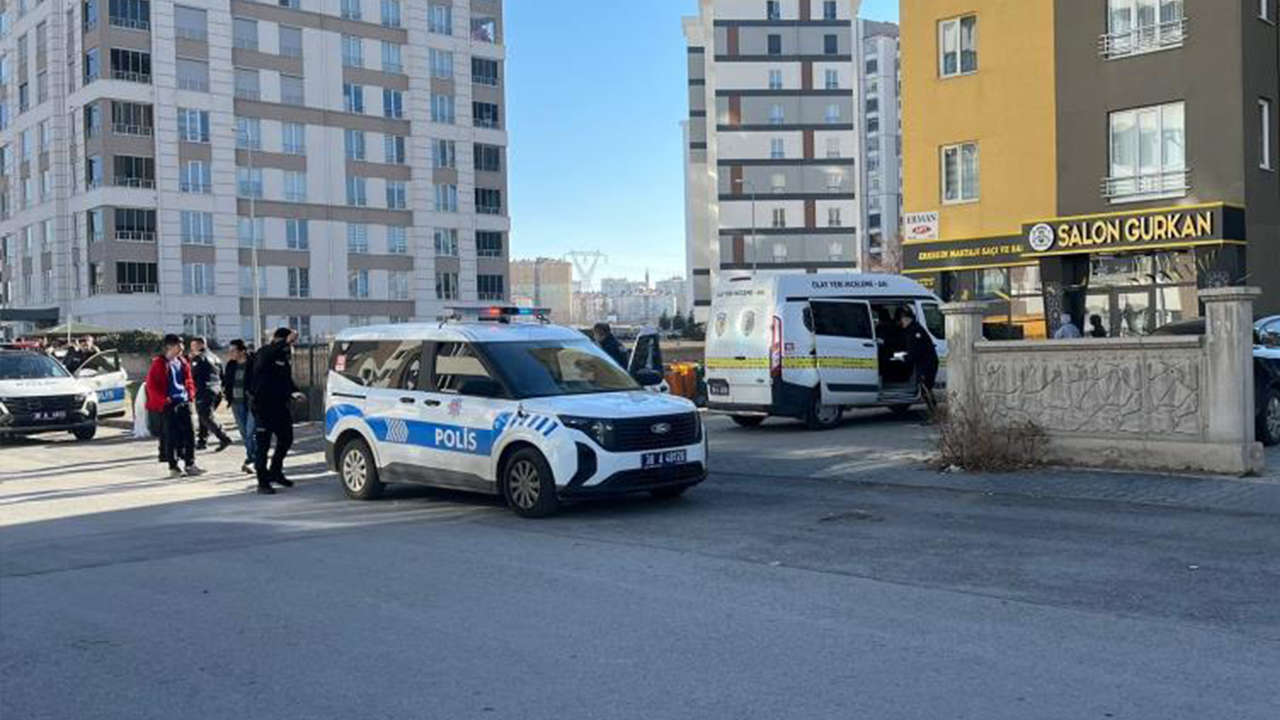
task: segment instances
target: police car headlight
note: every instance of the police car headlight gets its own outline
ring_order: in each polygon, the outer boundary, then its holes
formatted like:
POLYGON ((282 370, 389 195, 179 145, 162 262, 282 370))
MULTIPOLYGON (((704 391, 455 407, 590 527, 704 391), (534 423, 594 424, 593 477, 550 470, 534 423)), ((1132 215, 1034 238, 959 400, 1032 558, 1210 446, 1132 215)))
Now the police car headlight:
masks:
POLYGON ((560 415, 559 420, 564 426, 582 432, 590 437, 603 448, 608 449, 611 445, 613 440, 614 428, 612 421, 605 419, 560 415))

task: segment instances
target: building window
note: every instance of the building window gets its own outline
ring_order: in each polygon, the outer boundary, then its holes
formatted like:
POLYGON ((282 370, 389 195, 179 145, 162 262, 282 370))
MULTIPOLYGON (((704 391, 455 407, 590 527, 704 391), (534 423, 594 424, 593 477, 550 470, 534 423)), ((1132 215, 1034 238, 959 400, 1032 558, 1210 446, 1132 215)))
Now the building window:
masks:
POLYGON ((500 126, 500 117, 499 106, 493 103, 477 102, 473 102, 473 117, 475 126, 481 128, 498 129, 500 126))
POLYGON ((452 79, 454 76, 454 54, 448 51, 431 48, 429 51, 429 69, 432 77, 442 79, 452 79))
POLYGON ((239 49, 257 51, 259 46, 258 39, 258 30, 257 21, 250 19, 237 17, 233 19, 233 47, 239 49))
POLYGON ((830 207, 828 210, 828 227, 842 227, 841 209, 837 207, 830 207))
POLYGON ((309 225, 307 220, 299 219, 286 219, 285 223, 286 233, 286 248, 290 250, 301 251, 305 251, 309 249, 309 225))
POLYGON ((945 204, 973 202, 979 200, 979 150, 976 142, 947 146, 942 148, 942 199, 945 204))
POLYGON ((402 18, 401 4, 400 0, 381 0, 381 24, 386 27, 393 28, 401 28, 402 18))
MULTIPOLYGON (((111 101, 112 129, 113 134, 149 137, 153 134, 153 107, 148 104, 117 101, 111 101)), ((188 115, 195 113, 197 117, 187 119, 192 123, 188 129, 192 131, 189 142, 209 142, 209 115, 207 111, 199 112, 188 110, 188 115)), ((182 131, 182 108, 179 112, 180 134, 182 131)))
POLYGON ((146 157, 117 155, 113 157, 114 165, 114 184, 118 186, 136 188, 155 188, 155 182, 154 174, 155 162, 153 157, 146 157))
POLYGON ((301 28, 280 25, 278 28, 278 39, 279 55, 285 57, 298 58, 302 58, 303 54, 303 49, 302 32, 301 28))
MULTIPOLYGON (((178 38, 197 41, 207 41, 207 10, 175 4, 174 14, 175 34, 178 38)), ((85 3, 85 21, 89 21, 88 9, 89 3, 85 3)))
POLYGON ((785 208, 774 208, 772 211, 772 219, 771 223, 773 228, 782 229, 787 227, 786 214, 785 208))
POLYGON ((839 52, 838 36, 834 34, 826 34, 824 37, 824 54, 829 55, 837 55, 839 52))
POLYGON ((109 4, 109 21, 111 25, 124 28, 144 31, 150 29, 150 0, 111 0, 109 4))
MULTIPOLYGON (((193 143, 210 143, 210 118, 209 111, 178 108, 178 124, 179 134, 182 141, 193 143)), ((113 103, 113 114, 114 116, 117 103, 113 103)), ((116 122, 113 117, 113 128, 116 122)))
POLYGON ((775 103, 771 105, 769 117, 769 123, 773 125, 780 125, 785 123, 785 115, 784 106, 780 103, 775 103))
POLYGON ((489 188, 475 188, 476 213, 490 215, 501 215, 503 211, 502 206, 502 194, 501 190, 489 188))
POLYGON ((183 314, 183 334, 187 337, 200 336, 215 342, 218 336, 216 319, 215 315, 199 314, 183 314))
POLYGON ((477 143, 473 145, 474 161, 474 167, 476 171, 493 172, 500 172, 502 169, 502 147, 477 143))
MULTIPOLYGON (((312 336, 311 323, 311 316, 288 316, 286 319, 286 326, 298 333, 298 337, 301 342, 309 342, 312 336)), ((298 0, 291 0, 295 2, 298 0)))
POLYGON ((826 155, 828 159, 835 159, 841 157, 840 142, 839 138, 831 137, 826 139, 826 155))
POLYGON ((198 245, 209 246, 214 244, 213 227, 213 218, 212 213, 199 211, 181 211, 181 242, 185 245, 198 245))
POLYGON ((355 254, 364 254, 369 252, 368 231, 367 225, 358 223, 348 223, 347 228, 347 252, 355 254))
POLYGON ((770 141, 770 159, 785 159, 785 142, 783 138, 772 138, 770 141))
POLYGON ((458 299, 458 278, 457 273, 445 272, 436 272, 436 297, 440 300, 453 300, 458 299))
POLYGON ((402 301, 411 299, 410 290, 410 285, 411 273, 404 271, 391 271, 388 276, 388 296, 390 300, 402 301))
POLYGON ((823 7, 823 18, 828 21, 837 19, 837 2, 834 0, 824 0, 823 7))
POLYGON ((839 79, 839 72, 834 69, 827 69, 825 72, 825 88, 828 90, 836 90, 840 88, 839 79))
POLYGON ((382 41, 382 71, 390 73, 403 73, 402 50, 402 46, 398 43, 387 41, 382 41))
POLYGON ((366 158, 366 143, 364 131, 355 129, 346 129, 344 132, 344 141, 345 155, 348 160, 364 161, 366 158))
POLYGON ((497 22, 495 18, 483 16, 473 16, 471 23, 471 39, 482 42, 490 43, 494 43, 498 42, 497 22))
POLYGON ((362 20, 362 15, 361 0, 341 0, 340 9, 340 14, 342 18, 350 20, 362 20))
POLYGON ((207 61, 178 57, 176 61, 176 67, 177 85, 179 89, 200 92, 209 92, 209 71, 207 61))
POLYGON ((306 202, 307 198, 307 178, 305 172, 291 171, 284 172, 284 199, 289 202, 306 202))
POLYGON ((767 55, 782 55, 782 39, 780 34, 769 34, 767 37, 767 55))
POLYGON ((182 290, 184 295, 215 295, 212 267, 203 263, 183 264, 183 283, 182 290))
POLYGON ((767 0, 766 5, 766 18, 769 20, 781 20, 781 5, 780 0, 767 0))
POLYGON ((243 198, 263 199, 263 177, 261 168, 253 168, 237 167, 237 196, 243 198))
POLYGON ((505 297, 505 278, 501 275, 495 275, 479 274, 477 277, 477 298, 482 301, 502 301, 505 297))
POLYGON ((1186 34, 1186 20, 1184 12, 1184 0, 1108 0, 1108 33, 1102 37, 1100 45, 1103 56, 1111 59, 1183 45, 1186 34))
MULTIPOLYGON (((116 208, 114 213, 115 227, 114 236, 117 241, 134 242, 155 242, 156 236, 156 210, 132 208, 116 208)), ((46 221, 45 237, 52 242, 52 221, 46 221)))
POLYGON ((456 185, 446 184, 437 184, 435 187, 435 208, 437 212, 447 212, 454 213, 458 212, 458 194, 456 185))
POLYGON ((456 257, 458 254, 458 230, 454 228, 436 228, 433 234, 435 254, 441 257, 456 257))
POLYGON ((288 296, 292 298, 310 298, 309 268, 300 267, 288 267, 287 274, 288 296))
POLYGON ((344 83, 343 89, 344 99, 344 110, 349 113, 363 114, 365 110, 364 107, 364 101, 363 86, 356 84, 348 83, 344 83))
POLYGON ((235 98, 258 101, 261 97, 259 72, 255 69, 236 68, 234 75, 234 94, 235 98))
POLYGON ((397 164, 402 165, 407 162, 406 137, 402 136, 390 134, 384 135, 384 162, 388 164, 397 164))
MULTIPOLYGON (((242 297, 250 297, 255 294, 254 275, 252 266, 239 266, 239 277, 240 293, 242 297)), ((261 266, 258 268, 256 293, 260 296, 267 296, 266 268, 261 266)), ((245 334, 250 336, 253 330, 251 330, 245 334)))
POLYGON ((1258 116, 1259 128, 1259 166, 1265 170, 1274 170, 1272 152, 1272 137, 1271 133, 1272 123, 1272 101, 1261 97, 1258 101, 1259 114, 1258 116))
POLYGON ((402 91, 388 88, 383 88, 383 113, 384 117, 398 119, 403 117, 403 95, 402 91))
POLYGON ((1259 6, 1258 14, 1259 18, 1265 21, 1273 22, 1273 16, 1271 8, 1272 2, 1275 0, 1258 0, 1259 6))
POLYGON ((284 122, 282 125, 282 151, 287 154, 298 155, 303 155, 306 151, 306 127, 304 124, 292 122, 284 122))
POLYGON ((503 233, 494 231, 477 231, 476 235, 477 253, 478 257, 487 258, 499 258, 503 257, 504 249, 504 242, 503 233))
POLYGON ((433 4, 429 6, 428 26, 429 32, 435 34, 448 35, 452 35, 452 9, 451 5, 439 4, 433 4))
POLYGON ((433 140, 432 145, 433 167, 439 169, 452 169, 456 168, 456 142, 451 140, 433 140))
POLYGON ((346 184, 346 198, 348 206, 359 207, 364 207, 368 205, 367 192, 367 183, 366 178, 358 176, 348 176, 346 184))
POLYGON ((453 95, 441 94, 433 94, 431 98, 431 116, 432 122, 442 124, 447 124, 451 125, 455 123, 455 104, 453 95))
POLYGON ((237 232, 238 246, 242 248, 251 248, 256 247, 261 250, 265 245, 265 226, 263 218, 237 217, 237 232))
POLYGON ((140 262, 116 262, 116 274, 117 292, 121 294, 154 294, 158 292, 158 268, 157 263, 140 262))
POLYGON ((300 106, 305 104, 305 97, 304 82, 303 77, 284 74, 280 74, 279 78, 280 88, 280 100, 281 104, 300 106))
POLYGON ((342 57, 344 67, 363 68, 363 46, 362 39, 357 36, 344 35, 341 37, 342 57))
POLYGON ((388 180, 385 187, 386 205, 387 209, 402 210, 407 208, 407 184, 403 181, 394 181, 388 180))
POLYGON ((499 85, 500 80, 499 75, 499 65, 498 61, 490 59, 478 57, 472 57, 472 83, 477 84, 495 87, 499 85))
POLYGON ((939 62, 940 76, 944 78, 968 74, 977 71, 977 38, 976 34, 977 16, 972 15, 939 22, 939 62))
POLYGON ((236 122, 236 149, 262 150, 261 122, 260 118, 246 117, 237 117, 236 122))
POLYGON ((1184 102, 1110 113, 1110 173, 1103 183, 1103 196, 1114 202, 1184 196, 1189 188, 1189 175, 1186 165, 1184 102))
POLYGON ((113 79, 146 84, 151 84, 151 53, 117 48, 112 48, 110 52, 111 74, 113 79))
POLYGON ((406 227, 398 226, 387 226, 386 230, 387 248, 387 253, 395 255, 404 255, 408 254, 408 232, 406 227))
POLYGON ((353 270, 348 270, 348 293, 350 298, 355 299, 369 299, 369 271, 364 269, 353 270))
POLYGON ((768 86, 770 90, 783 90, 783 77, 781 69, 772 69, 768 71, 768 86))

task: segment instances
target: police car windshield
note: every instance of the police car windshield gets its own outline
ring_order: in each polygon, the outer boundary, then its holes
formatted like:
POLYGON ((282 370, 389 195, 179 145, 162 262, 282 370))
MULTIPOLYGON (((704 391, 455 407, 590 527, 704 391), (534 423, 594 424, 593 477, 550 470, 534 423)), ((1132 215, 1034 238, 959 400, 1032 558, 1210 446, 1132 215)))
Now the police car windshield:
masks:
POLYGON ((484 351, 515 397, 526 398, 639 390, 638 384, 594 344, 585 339, 577 341, 489 343, 484 346, 484 351))
POLYGON ((43 354, 25 352, 23 353, 0 353, 0 380, 18 380, 60 378, 70 375, 63 366, 53 359, 43 354))

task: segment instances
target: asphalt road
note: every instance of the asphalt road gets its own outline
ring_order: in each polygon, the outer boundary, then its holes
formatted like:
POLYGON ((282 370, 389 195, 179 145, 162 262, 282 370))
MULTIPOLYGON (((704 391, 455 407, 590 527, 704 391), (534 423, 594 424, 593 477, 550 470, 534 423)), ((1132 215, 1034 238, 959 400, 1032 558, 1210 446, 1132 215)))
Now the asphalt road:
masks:
POLYGON ((213 473, 199 480, 168 481, 148 444, 110 435, 89 445, 35 442, 0 448, 0 717, 26 720, 496 718, 520 719, 727 718, 1222 719, 1274 718, 1280 695, 1280 521, 1266 512, 1115 499, 1075 499, 927 484, 917 462, 927 430, 867 415, 830 434, 811 435, 783 423, 748 432, 712 420, 714 476, 679 502, 622 501, 580 506, 548 521, 521 521, 490 500, 403 487, 378 503, 351 503, 323 470, 312 439, 291 467, 300 487, 268 499, 250 494, 233 451, 206 460, 213 473))

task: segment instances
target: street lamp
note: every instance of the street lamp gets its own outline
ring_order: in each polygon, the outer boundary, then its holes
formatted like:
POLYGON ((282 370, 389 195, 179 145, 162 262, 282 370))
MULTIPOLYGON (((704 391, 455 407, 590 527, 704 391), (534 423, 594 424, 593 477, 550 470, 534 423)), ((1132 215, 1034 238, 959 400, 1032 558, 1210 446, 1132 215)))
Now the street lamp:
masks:
POLYGON ((743 178, 738 178, 733 180, 733 184, 743 186, 744 190, 749 189, 751 200, 751 245, 752 275, 756 273, 758 252, 757 245, 758 240, 757 235, 756 207, 757 199, 757 188, 753 181, 743 178))
POLYGON ((249 202, 249 226, 251 246, 252 296, 253 328, 254 335, 253 348, 261 347, 264 336, 264 330, 262 326, 259 257, 259 240, 256 229, 256 192, 253 181, 254 162, 253 147, 253 140, 250 135, 249 127, 246 123, 238 132, 243 139, 243 144, 247 154, 247 169, 248 175, 246 183, 249 202))

